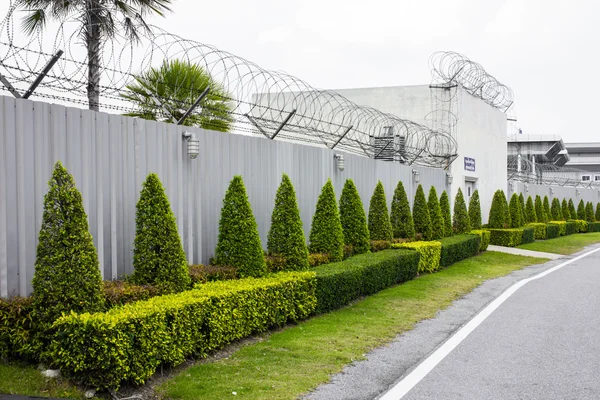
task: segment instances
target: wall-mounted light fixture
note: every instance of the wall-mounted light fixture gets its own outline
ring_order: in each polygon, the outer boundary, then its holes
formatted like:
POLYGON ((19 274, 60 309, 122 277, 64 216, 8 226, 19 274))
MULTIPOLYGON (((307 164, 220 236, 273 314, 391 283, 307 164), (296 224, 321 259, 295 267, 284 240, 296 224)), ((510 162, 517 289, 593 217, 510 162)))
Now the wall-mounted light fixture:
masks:
POLYGON ((337 166, 338 170, 343 171, 345 168, 345 159, 343 155, 341 154, 334 154, 334 158, 336 161, 337 166))
POLYGON ((528 192, 529 192, 529 185, 527 184, 525 184, 525 191, 528 192))
POLYGON ((413 169, 412 171, 413 177, 414 184, 415 183, 419 183, 420 179, 420 175, 418 171, 413 169))
POLYGON ((509 185, 510 190, 513 191, 514 191, 514 183, 512 182, 510 182, 509 185))
POLYGON ((576 189, 576 195, 579 196, 580 194, 580 189, 576 189))
POLYGON ((549 191, 551 195, 554 193, 554 188, 552 187, 550 187, 549 191))
POLYGON ((198 156, 200 148, 200 145, 197 133, 185 132, 184 131, 183 136, 187 141, 187 147, 188 155, 190 159, 194 159, 198 156))
POLYGON ((452 174, 448 172, 449 173, 446 173, 447 180, 447 184, 450 185, 453 183, 453 178, 452 174))

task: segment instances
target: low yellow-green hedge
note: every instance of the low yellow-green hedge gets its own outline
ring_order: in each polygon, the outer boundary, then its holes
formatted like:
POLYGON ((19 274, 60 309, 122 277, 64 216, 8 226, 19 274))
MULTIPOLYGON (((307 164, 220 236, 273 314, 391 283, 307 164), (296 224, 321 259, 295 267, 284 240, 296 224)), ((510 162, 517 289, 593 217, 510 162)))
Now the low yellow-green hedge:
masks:
POLYGON ((550 221, 549 223, 551 224, 558 225, 559 229, 559 236, 565 236, 566 234, 566 221, 550 221))
POLYGON ((533 228, 534 228, 534 238, 537 240, 542 240, 546 239, 546 224, 544 223, 530 223, 526 225, 533 228))
POLYGON ((394 244, 393 243, 392 248, 405 248, 414 250, 420 253, 420 259, 418 267, 418 273, 430 272, 434 272, 440 269, 440 263, 442 247, 441 243, 437 241, 419 241, 417 242, 413 242, 394 244))
POLYGON ((316 281, 314 272, 289 272, 258 279, 250 278, 238 280, 206 283, 193 290, 171 295, 157 297, 115 308, 105 313, 86 314, 72 314, 60 318, 54 323, 55 339, 51 346, 52 358, 63 374, 87 385, 97 388, 118 388, 123 381, 142 383, 155 372, 161 364, 178 365, 191 355, 203 355, 232 341, 269 328, 308 317, 316 308, 315 288, 316 281))
POLYGON ((480 246, 479 251, 481 252, 486 251, 490 243, 490 232, 486 230, 474 230, 470 232, 471 234, 478 235, 480 238, 480 246))

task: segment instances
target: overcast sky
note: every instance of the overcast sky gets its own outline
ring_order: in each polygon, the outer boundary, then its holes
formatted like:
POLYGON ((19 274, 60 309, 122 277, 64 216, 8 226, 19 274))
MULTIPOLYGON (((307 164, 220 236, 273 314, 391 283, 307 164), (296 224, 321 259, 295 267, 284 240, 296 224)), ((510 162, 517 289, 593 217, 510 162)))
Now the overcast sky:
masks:
POLYGON ((188 0, 173 0, 173 12, 164 18, 153 18, 152 22, 173 33, 216 46, 252 61, 267 69, 282 70, 299 77, 318 88, 347 88, 425 84, 431 80, 428 64, 429 55, 438 50, 457 51, 482 64, 486 70, 514 90, 517 124, 525 133, 561 135, 565 142, 580 141, 600 141, 598 129, 600 82, 597 71, 600 66, 600 0, 503 0, 493 1, 471 0, 373 0, 367 1, 343 0, 257 0, 251 1, 229 0, 210 1, 188 0))

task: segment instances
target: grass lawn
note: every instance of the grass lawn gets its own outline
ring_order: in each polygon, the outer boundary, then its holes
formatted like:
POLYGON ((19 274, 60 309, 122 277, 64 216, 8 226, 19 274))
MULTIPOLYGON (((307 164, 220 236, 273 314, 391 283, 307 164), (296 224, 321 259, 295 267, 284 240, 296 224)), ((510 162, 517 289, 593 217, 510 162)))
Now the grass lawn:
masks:
POLYGON ((453 301, 466 294, 486 280, 506 275, 525 266, 548 261, 544 259, 525 257, 494 252, 487 252, 481 255, 458 263, 438 273, 427 275, 401 285, 390 288, 341 310, 320 316, 272 334, 265 334, 260 342, 244 346, 227 358, 212 362, 201 362, 183 371, 157 388, 158 394, 164 398, 175 399, 232 399, 234 393, 245 399, 294 399, 328 380, 330 375, 341 371, 344 366, 356 360, 361 360, 368 351, 390 341, 398 334, 411 329, 421 320, 434 317, 436 312, 451 305, 453 301))
POLYGON ((66 382, 53 380, 47 381, 35 367, 16 364, 4 364, 0 363, 0 394, 16 394, 28 396, 80 399, 84 399, 84 394, 72 385, 66 382))
POLYGON ((600 242, 600 232, 592 232, 594 233, 576 234, 570 235, 557 238, 530 243, 518 246, 518 248, 537 251, 561 254, 571 254, 579 251, 589 245, 600 242))

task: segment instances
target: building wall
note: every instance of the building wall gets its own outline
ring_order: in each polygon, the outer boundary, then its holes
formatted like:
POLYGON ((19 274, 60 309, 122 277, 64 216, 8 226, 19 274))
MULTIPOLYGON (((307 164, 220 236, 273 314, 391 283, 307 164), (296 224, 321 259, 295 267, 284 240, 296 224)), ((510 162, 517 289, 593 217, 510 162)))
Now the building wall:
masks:
POLYGON ((475 188, 479 190, 483 222, 487 223, 488 215, 482 210, 489 210, 493 197, 494 192, 500 188, 506 192, 507 186, 507 146, 506 141, 507 123, 505 114, 463 90, 459 90, 459 107, 457 133, 456 139, 458 143, 458 157, 451 167, 452 174, 455 178, 456 184, 452 184, 454 194, 460 186, 464 192, 467 180, 475 180, 475 188), (465 170, 464 157, 475 158, 475 172, 465 170))
MULTIPOLYGON (((453 200, 459 188, 463 191, 466 199, 468 182, 474 182, 474 187, 479 190, 482 209, 489 210, 494 193, 498 188, 506 191, 507 147, 507 123, 505 114, 460 88, 445 89, 431 88, 427 85, 416 85, 416 86, 346 89, 336 91, 359 105, 367 105, 412 121, 426 125, 433 129, 446 129, 454 126, 452 133, 458 145, 458 154, 450 169, 454 181, 451 187, 451 196, 453 200), (466 171, 464 161, 464 157, 475 158, 475 171, 466 171)), ((487 222, 487 213, 483 211, 483 220, 487 222)))
POLYGON ((209 131, 32 101, 0 96, 0 296, 26 295, 31 292, 38 232, 41 225, 43 200, 54 163, 60 160, 72 174, 81 193, 104 279, 112 279, 132 272, 132 253, 135 230, 135 208, 144 179, 150 171, 158 174, 164 186, 177 222, 181 238, 190 263, 206 263, 213 254, 216 245, 222 200, 232 177, 239 174, 243 177, 264 248, 269 227, 275 194, 284 172, 289 175, 295 187, 306 238, 309 233, 315 206, 323 184, 331 177, 338 197, 347 178, 354 179, 366 212, 377 181, 381 180, 384 186, 389 207, 397 181, 402 181, 411 201, 416 190, 412 170, 419 171, 420 181, 426 189, 434 185, 440 193, 448 188, 444 171, 436 168, 413 167, 346 154, 344 171, 338 170, 333 156, 337 151, 275 140, 209 131), (181 137, 184 130, 199 133, 200 153, 194 161, 188 157, 186 143, 181 137))

